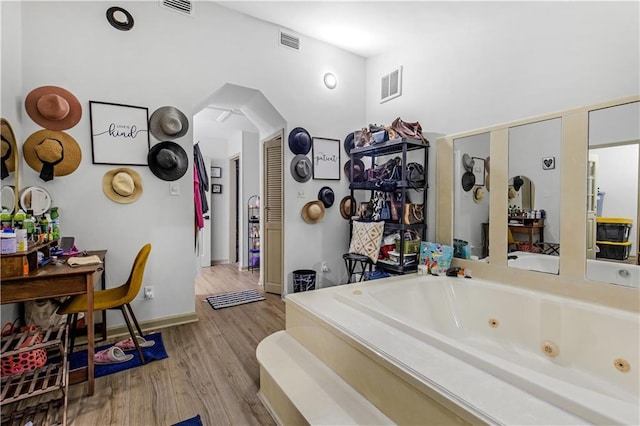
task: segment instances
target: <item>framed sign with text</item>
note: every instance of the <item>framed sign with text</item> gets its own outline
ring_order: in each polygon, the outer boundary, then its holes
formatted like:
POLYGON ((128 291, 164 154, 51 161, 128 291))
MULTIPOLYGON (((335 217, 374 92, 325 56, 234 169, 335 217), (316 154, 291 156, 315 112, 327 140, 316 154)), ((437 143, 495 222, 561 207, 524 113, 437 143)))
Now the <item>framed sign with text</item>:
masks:
POLYGON ((335 139, 318 138, 314 136, 312 143, 313 178, 313 179, 340 180, 340 141, 335 139))
POLYGON ((148 109, 144 107, 133 106, 101 102, 89 101, 93 164, 128 165, 137 165, 144 166, 148 165, 147 156, 150 148, 148 122, 148 109))

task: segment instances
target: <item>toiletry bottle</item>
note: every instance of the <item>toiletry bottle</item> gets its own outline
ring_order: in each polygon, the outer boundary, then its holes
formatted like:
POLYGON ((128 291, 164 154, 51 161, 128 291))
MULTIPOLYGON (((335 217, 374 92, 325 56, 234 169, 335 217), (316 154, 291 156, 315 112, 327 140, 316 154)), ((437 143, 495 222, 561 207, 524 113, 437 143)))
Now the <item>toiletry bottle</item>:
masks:
POLYGON ((21 209, 19 209, 16 213, 13 218, 13 224, 15 229, 23 229, 24 227, 24 221, 26 217, 26 216, 25 212, 21 209))
POLYGON ((0 221, 2 229, 2 230, 7 229, 11 229, 12 227, 12 218, 11 214, 7 209, 3 209, 0 214, 0 221))
POLYGON ((47 241, 53 241, 53 225, 51 217, 49 213, 46 213, 45 216, 47 225, 46 229, 47 237, 47 241))
POLYGON ((52 220, 53 234, 53 239, 59 239, 60 237, 59 215, 58 211, 58 207, 51 207, 50 211, 50 215, 52 220))
POLYGON ((39 223, 40 233, 40 237, 42 240, 38 242, 48 242, 48 229, 49 223, 48 225, 47 215, 44 215, 40 218, 39 223))
POLYGON ((33 237, 35 233, 35 221, 31 212, 31 210, 29 210, 26 215, 25 222, 24 220, 24 225, 27 231, 27 237, 29 241, 33 241, 33 237))

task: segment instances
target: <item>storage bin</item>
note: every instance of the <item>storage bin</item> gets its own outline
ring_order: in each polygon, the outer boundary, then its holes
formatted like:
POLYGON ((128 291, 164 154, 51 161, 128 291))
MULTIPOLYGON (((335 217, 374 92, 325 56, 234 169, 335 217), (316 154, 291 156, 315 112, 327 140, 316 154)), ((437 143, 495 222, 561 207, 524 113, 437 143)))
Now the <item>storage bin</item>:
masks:
POLYGON ((293 273, 293 277, 294 293, 307 291, 315 289, 316 275, 316 270, 294 270, 293 273))
POLYGON ((619 260, 625 260, 629 257, 631 245, 631 242, 620 242, 600 241, 596 241, 597 246, 599 247, 599 251, 596 252, 596 258, 601 258, 619 260))
POLYGON ((631 227, 633 222, 632 219, 622 218, 616 218, 596 217, 597 227, 597 241, 622 242, 627 242, 629 237, 631 227))
MULTIPOLYGON (((418 253, 420 250, 421 240, 419 239, 416 239, 412 240, 405 240, 404 243, 404 252, 405 254, 409 254, 418 253)), ((400 250, 400 239, 396 239, 395 242, 395 251, 399 252, 400 250)))

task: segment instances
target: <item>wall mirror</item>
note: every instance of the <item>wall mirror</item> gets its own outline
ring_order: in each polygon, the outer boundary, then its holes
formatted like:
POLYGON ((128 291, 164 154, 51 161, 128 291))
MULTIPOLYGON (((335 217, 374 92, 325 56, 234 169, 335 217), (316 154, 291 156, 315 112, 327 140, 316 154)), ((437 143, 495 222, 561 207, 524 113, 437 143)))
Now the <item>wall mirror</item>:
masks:
POLYGON ((36 186, 30 186, 23 190, 20 197, 20 207, 26 212, 32 210, 34 216, 40 216, 49 210, 52 204, 52 198, 46 189, 36 186))
POLYGON ((560 236, 560 161, 562 142, 562 118, 555 118, 508 128, 508 137, 508 205, 507 237, 508 241, 508 266, 523 269, 554 274, 559 274, 560 236))
POLYGON ((640 270, 638 252, 638 241, 639 205, 638 192, 640 185, 639 167, 640 161, 640 102, 632 102, 589 111, 589 154, 587 172, 587 256, 586 279, 627 286, 638 287, 640 283, 640 270))
POLYGON ((13 186, 9 185, 6 185, 1 187, 0 194, 1 208, 2 210, 6 209, 9 213, 13 213, 15 209, 15 191, 13 186))
POLYGON ((455 257, 477 260, 488 259, 489 251, 488 231, 489 225, 490 189, 490 164, 489 160, 490 146, 490 132, 453 139, 454 183, 453 219, 454 253, 455 257))

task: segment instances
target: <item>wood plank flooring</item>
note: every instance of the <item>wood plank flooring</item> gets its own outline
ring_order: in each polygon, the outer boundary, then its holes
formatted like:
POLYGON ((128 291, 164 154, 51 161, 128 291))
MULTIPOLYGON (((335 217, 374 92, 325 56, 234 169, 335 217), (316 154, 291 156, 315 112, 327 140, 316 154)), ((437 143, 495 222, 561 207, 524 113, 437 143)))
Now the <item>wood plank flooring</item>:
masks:
POLYGON ((239 272, 236 265, 218 265, 203 269, 196 281, 196 311, 199 322, 159 330, 170 358, 152 362, 144 366, 96 379, 96 391, 94 396, 86 397, 86 384, 73 385, 70 389, 68 414, 69 424, 73 426, 95 425, 168 426, 200 414, 204 425, 271 425, 275 424, 257 396, 259 385, 259 367, 255 355, 257 344, 265 337, 285 327, 285 308, 280 296, 267 293, 258 284, 259 272, 239 272), (217 310, 212 309, 203 299, 207 295, 235 291, 249 288, 257 289, 268 300, 217 310))

